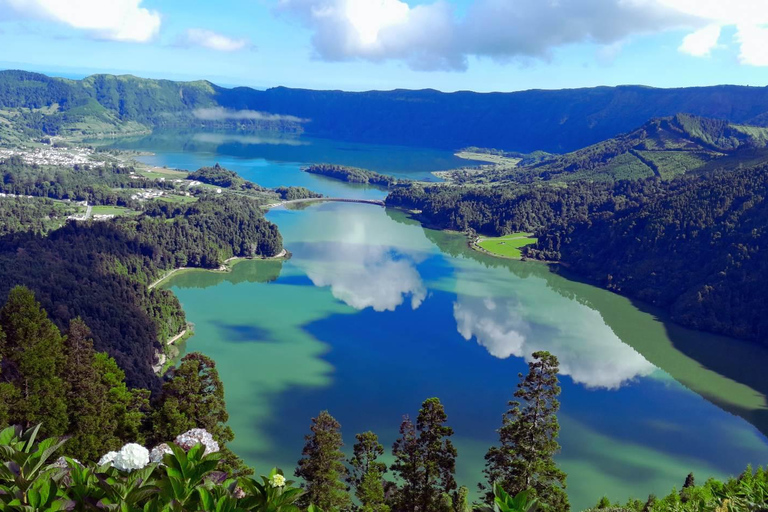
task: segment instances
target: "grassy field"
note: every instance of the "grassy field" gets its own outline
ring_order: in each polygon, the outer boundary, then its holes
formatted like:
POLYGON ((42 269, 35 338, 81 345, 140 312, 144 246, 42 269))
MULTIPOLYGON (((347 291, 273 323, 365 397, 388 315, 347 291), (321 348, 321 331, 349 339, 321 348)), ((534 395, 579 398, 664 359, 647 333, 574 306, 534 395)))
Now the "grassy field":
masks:
POLYGON ((178 203, 183 204, 196 202, 198 200, 196 197, 171 194, 167 194, 156 199, 160 201, 171 203, 178 203))
POLYGON ((532 237, 532 233, 527 233, 517 232, 502 237, 484 238, 480 238, 476 245, 488 252, 502 257, 519 259, 522 255, 520 251, 521 248, 533 244, 537 242, 537 238, 532 237))
POLYGON ((513 158, 487 153, 464 151, 455 153, 455 156, 463 159, 476 161, 487 162, 498 165, 502 165, 512 167, 516 166, 521 160, 520 158, 513 158))
POLYGON ((116 206, 92 206, 92 215, 113 215, 118 216, 133 213, 133 211, 128 208, 116 206))
POLYGON ((185 179, 189 174, 188 172, 171 169, 160 167, 152 167, 138 172, 138 174, 148 177, 152 178, 165 177, 172 177, 178 179, 185 179))

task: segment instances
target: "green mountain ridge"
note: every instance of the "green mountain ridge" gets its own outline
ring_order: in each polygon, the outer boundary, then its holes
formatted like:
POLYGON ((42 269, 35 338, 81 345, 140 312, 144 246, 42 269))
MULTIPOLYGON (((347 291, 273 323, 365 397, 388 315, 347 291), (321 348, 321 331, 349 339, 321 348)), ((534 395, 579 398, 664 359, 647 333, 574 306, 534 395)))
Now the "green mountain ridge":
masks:
MULTIPOLYGON (((358 92, 324 91, 275 87, 264 91, 243 87, 229 89, 204 81, 183 82, 144 79, 131 76, 96 75, 80 80, 58 78, 22 71, 0 71, 0 117, 7 118, 9 109, 31 109, 29 124, 39 134, 56 135, 72 126, 76 109, 89 106, 88 113, 78 121, 86 124, 70 134, 97 135, 107 130, 101 126, 89 126, 88 121, 109 111, 123 123, 133 122, 145 129, 166 126, 304 132, 312 136, 351 141, 447 149, 475 146, 527 152, 538 150, 560 153, 573 151, 632 130, 653 118, 668 117, 682 112, 756 126, 768 126, 768 87, 721 86, 671 89, 659 89, 641 86, 602 87, 564 90, 535 90, 507 93, 442 92, 431 90, 403 90, 358 92), (216 107, 228 110, 248 110, 278 115, 272 118, 203 120, 195 117, 194 110, 216 107), (310 121, 299 124, 293 117, 310 121), (53 112, 41 111, 56 106, 53 112), (101 109, 88 100, 95 100, 101 109)), ((113 131, 120 131, 117 123, 112 123, 113 131)))
POLYGON ((524 160, 516 167, 498 165, 482 172, 469 172, 458 171, 451 174, 454 181, 465 184, 475 184, 507 182, 511 184, 531 183, 541 181, 567 182, 577 180, 608 181, 645 178, 655 176, 666 179, 688 172, 719 167, 717 161, 724 157, 730 157, 728 165, 737 164, 742 158, 759 163, 761 152, 768 142, 768 128, 734 124, 724 120, 705 118, 688 114, 677 114, 670 117, 652 119, 639 128, 632 131, 567 154, 524 160))

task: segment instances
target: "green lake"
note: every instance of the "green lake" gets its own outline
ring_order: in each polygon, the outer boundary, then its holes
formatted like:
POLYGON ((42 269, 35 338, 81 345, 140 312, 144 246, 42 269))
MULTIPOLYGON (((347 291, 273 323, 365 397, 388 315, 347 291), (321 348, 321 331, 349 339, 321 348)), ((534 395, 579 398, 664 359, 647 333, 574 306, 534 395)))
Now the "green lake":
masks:
MULTIPOLYGON (((474 489, 481 476, 484 452, 496 439, 495 430, 532 351, 547 350, 558 356, 561 364, 561 453, 558 460, 568 475, 568 491, 575 510, 593 505, 605 492, 612 500, 667 493, 693 471, 697 480, 740 473, 748 463, 759 465, 768 461, 765 369, 768 352, 756 345, 682 329, 647 307, 573 279, 541 263, 502 260, 469 250, 463 236, 427 230, 400 212, 369 205, 324 203, 298 210, 274 209, 267 216, 279 226, 292 257, 289 261, 242 261, 229 273, 193 271, 176 275, 164 285, 177 294, 196 332, 185 347, 214 357, 225 385, 231 425, 237 437, 231 447, 262 473, 277 465, 292 474, 312 417, 327 408, 341 423, 348 450, 356 433, 372 429, 390 447, 404 413, 415 416, 423 399, 437 395, 445 404, 458 450, 457 481, 474 489)), ((190 169, 218 162, 263 185, 305 185, 336 196, 382 198, 385 192, 309 177, 298 168, 313 161, 335 161, 403 175, 426 176, 429 169, 456 166, 453 155, 426 150, 343 145, 313 141, 328 159, 315 158, 310 147, 292 158, 291 144, 238 142, 233 150, 210 142, 204 147, 146 141, 131 142, 132 147, 156 151, 146 162, 190 169), (402 149, 406 156, 390 157, 402 149)))

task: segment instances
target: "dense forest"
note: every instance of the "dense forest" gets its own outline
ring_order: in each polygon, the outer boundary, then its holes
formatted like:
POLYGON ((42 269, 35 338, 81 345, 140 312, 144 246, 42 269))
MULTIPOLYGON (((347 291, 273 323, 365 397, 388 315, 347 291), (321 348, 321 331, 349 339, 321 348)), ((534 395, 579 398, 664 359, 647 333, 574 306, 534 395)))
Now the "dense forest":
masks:
POLYGON ((303 171, 311 174, 315 174, 351 183, 362 184, 368 184, 388 188, 400 183, 408 182, 410 180, 404 180, 372 171, 353 167, 330 164, 314 164, 303 169, 303 171))
POLYGON ((40 135, 92 134, 147 129, 157 126, 177 126, 211 128, 263 129, 294 132, 304 130, 308 135, 354 141, 452 149, 470 146, 492 147, 523 152, 542 150, 553 152, 572 151, 629 131, 655 117, 671 116, 681 112, 759 126, 768 125, 768 88, 725 86, 671 89, 628 86, 548 91, 544 90, 485 94, 462 92, 447 94, 432 90, 412 91, 405 90, 360 92, 316 91, 279 87, 261 91, 243 87, 228 89, 204 81, 182 82, 143 79, 131 76, 97 75, 78 81, 47 77, 39 74, 20 71, 2 71, 0 75, 0 109, 22 116, 16 125, 40 135), (283 116, 270 121, 249 122, 227 118, 226 112, 215 109, 261 111, 283 116))
MULTIPOLYGON (((108 352, 126 373, 129 384, 155 390, 159 384, 152 370, 156 351, 162 349, 157 340, 164 340, 180 332, 185 326, 184 315, 176 298, 168 291, 147 288, 149 284, 168 270, 182 265, 216 269, 229 257, 273 256, 282 250, 282 240, 276 226, 265 220, 257 202, 249 198, 210 195, 190 204, 156 202, 146 206, 144 214, 116 218, 102 222, 70 222, 45 236, 35 229, 37 220, 31 219, 27 231, 8 234, 0 237, 0 297, 5 297, 13 286, 22 284, 32 289, 58 326, 63 329, 73 317, 82 317, 91 328, 97 350, 108 352)), ((19 223, 23 218, 3 218, 1 226, 19 223)))
POLYGON ((450 187, 444 186, 404 186, 393 190, 387 199, 387 205, 420 211, 419 216, 426 224, 441 228, 495 235, 524 231, 536 232, 538 244, 523 251, 527 256, 561 261, 574 271, 616 291, 662 307, 679 323, 698 329, 765 342, 768 325, 762 284, 768 277, 768 262, 762 255, 766 251, 764 231, 768 221, 768 206, 764 200, 768 191, 768 164, 752 168, 683 176, 667 181, 658 178, 610 183, 577 181, 565 187, 537 186, 521 188, 450 187))

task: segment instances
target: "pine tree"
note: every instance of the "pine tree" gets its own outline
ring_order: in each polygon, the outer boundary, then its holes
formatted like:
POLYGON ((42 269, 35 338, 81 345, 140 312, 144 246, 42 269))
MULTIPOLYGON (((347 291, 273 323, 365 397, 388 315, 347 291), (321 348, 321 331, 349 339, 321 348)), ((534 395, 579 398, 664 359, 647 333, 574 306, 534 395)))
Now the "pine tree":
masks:
POLYGON ((170 379, 163 384, 158 406, 153 420, 153 431, 156 442, 172 440, 181 433, 194 428, 205 428, 221 445, 234 439, 233 431, 226 424, 228 416, 224 399, 224 389, 214 361, 201 353, 192 353, 185 356, 179 365, 170 373, 170 379))
POLYGON ((69 328, 65 341, 65 363, 63 367, 62 377, 67 387, 67 407, 69 418, 69 432, 74 435, 68 442, 67 449, 71 456, 81 460, 96 460, 107 451, 119 449, 120 440, 114 436, 116 425, 112 420, 107 403, 108 391, 102 383, 95 366, 95 353, 90 331, 84 322, 79 318, 70 322, 69 328))
POLYGON ((67 386, 67 406, 69 418, 69 431, 72 437, 68 442, 68 454, 83 461, 94 461, 108 451, 115 450, 127 442, 142 442, 141 428, 145 410, 148 406, 148 390, 129 390, 124 381, 125 375, 108 355, 95 353, 90 328, 80 319, 72 320, 64 343, 66 356, 62 377, 67 386))
POLYGON ((115 436, 120 439, 122 443, 128 442, 145 443, 144 424, 150 408, 149 402, 150 392, 144 389, 128 389, 125 380, 125 373, 120 369, 115 360, 104 353, 96 353, 94 359, 94 365, 96 372, 108 394, 107 403, 111 414, 115 419, 116 425, 115 436))
POLYGON ((510 409, 504 414, 499 434, 500 445, 490 448, 485 457, 486 467, 484 471, 486 484, 479 487, 486 492, 487 501, 492 501, 492 490, 494 483, 498 483, 511 496, 530 488, 543 505, 554 511, 567 511, 570 507, 565 493, 566 475, 555 465, 554 456, 560 449, 558 441, 559 426, 556 416, 559 406, 558 362, 556 357, 547 352, 534 352, 527 376, 519 375, 521 380, 514 395, 516 399, 509 402, 510 409))
POLYGON ((353 456, 348 462, 351 468, 347 481, 355 491, 355 495, 361 504, 360 509, 364 512, 389 512, 390 508, 385 502, 385 493, 383 476, 387 469, 386 464, 378 461, 378 457, 384 454, 384 449, 375 433, 369 431, 355 436, 357 441, 353 447, 353 456))
POLYGON ((18 389, 10 383, 4 381, 2 366, 2 356, 5 343, 5 335, 0 324, 0 425, 9 425, 9 414, 11 404, 17 399, 18 389))
POLYGON ((0 311, 0 324, 5 335, 0 351, 2 362, 2 380, 14 387, 15 391, 6 386, 4 391, 11 396, 8 403, 8 422, 26 427, 43 422, 42 433, 49 436, 59 436, 66 433, 68 426, 65 384, 60 376, 64 361, 64 349, 62 337, 58 328, 50 321, 31 291, 25 287, 17 286, 11 290, 7 302, 0 311))
POLYGON ((305 445, 295 473, 297 477, 303 478, 306 492, 302 499, 305 507, 312 503, 324 512, 334 512, 348 510, 351 506, 351 501, 344 481, 347 474, 347 470, 344 464, 344 455, 341 449, 343 444, 340 424, 326 411, 322 411, 317 417, 312 419, 311 434, 305 436, 305 445))
POLYGON ((431 398, 424 401, 418 415, 415 428, 406 416, 400 428, 401 438, 396 441, 393 451, 396 461, 392 468, 403 483, 397 501, 397 510, 426 512, 443 508, 444 495, 453 503, 457 502, 456 490, 457 486, 454 478, 456 449, 448 438, 453 434, 453 429, 445 425, 447 416, 439 399, 431 398))
POLYGON ((415 425, 406 414, 400 426, 400 437, 394 442, 393 452, 396 462, 390 467, 402 483, 392 498, 392 509, 399 511, 415 511, 417 500, 423 479, 421 475, 422 471, 421 456, 418 444, 418 438, 415 425))

